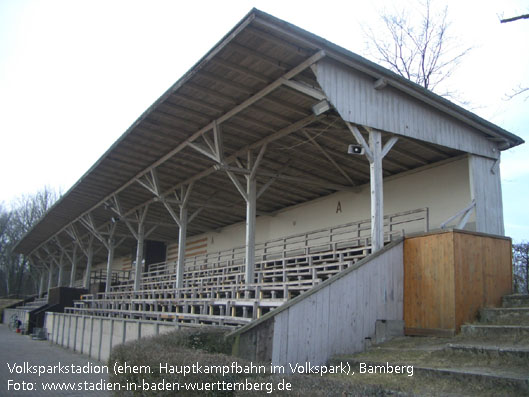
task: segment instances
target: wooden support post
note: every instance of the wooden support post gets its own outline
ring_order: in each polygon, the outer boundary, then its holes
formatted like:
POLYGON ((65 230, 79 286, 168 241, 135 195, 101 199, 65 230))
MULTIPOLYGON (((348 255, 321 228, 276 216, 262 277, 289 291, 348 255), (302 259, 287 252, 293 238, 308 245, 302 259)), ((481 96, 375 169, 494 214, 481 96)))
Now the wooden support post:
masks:
POLYGON ((77 252, 78 244, 74 243, 72 256, 71 259, 72 260, 70 276, 70 285, 69 283, 70 288, 73 288, 75 283, 77 259, 77 252))
POLYGON ((93 258, 94 253, 93 244, 93 236, 90 236, 89 245, 87 251, 87 260, 85 280, 85 286, 84 284, 85 289, 90 290, 91 273, 93 258))
POLYGON ((316 268, 313 263, 313 257, 311 256, 309 256, 308 261, 309 269, 311 269, 312 279, 312 284, 314 285, 316 284, 317 274, 316 268))
POLYGON ((180 223, 179 232, 178 255, 178 260, 176 278, 176 288, 183 288, 183 281, 185 262, 186 235, 187 233, 187 219, 188 213, 186 205, 180 205, 180 223))
POLYGON ((367 127, 363 128, 369 131, 369 144, 366 143, 362 135, 356 126, 346 122, 346 124, 358 143, 364 148, 365 154, 370 164, 370 179, 371 201, 371 238, 372 252, 376 252, 382 248, 384 244, 384 238, 383 219, 384 215, 383 208, 383 173, 382 160, 389 152, 399 139, 393 135, 382 148, 382 136, 381 132, 367 127))
POLYGON ((114 238, 114 233, 116 229, 116 223, 113 219, 112 225, 109 230, 109 235, 105 245, 108 251, 107 264, 107 269, 106 280, 105 291, 106 293, 110 292, 112 277, 112 266, 114 258, 114 251, 116 244, 114 238))
POLYGON ((383 213, 383 184, 382 161, 382 147, 381 143, 382 139, 380 132, 375 130, 369 130, 369 144, 372 156, 372 161, 370 161, 370 179, 371 201, 371 231, 373 252, 380 250, 384 244, 383 213))
POLYGON ((245 271, 245 281, 247 285, 253 283, 254 279, 255 253, 255 234, 256 212, 256 182, 255 178, 248 178, 247 183, 247 194, 246 225, 246 241, 245 262, 246 266, 245 271))
POLYGON ((64 252, 62 252, 60 257, 59 264, 59 268, 57 285, 60 287, 62 286, 64 275, 64 252))
POLYGON ((44 292, 44 288, 45 278, 44 271, 42 271, 41 274, 39 286, 39 290, 38 295, 39 297, 43 297, 42 296, 44 292))
POLYGON ((108 239, 108 245, 107 250, 108 248, 107 265, 107 269, 106 279, 105 292, 108 293, 110 292, 112 276, 112 265, 114 258, 114 250, 115 246, 113 238, 108 239))
POLYGON ((53 263, 50 262, 48 270, 48 289, 47 287, 48 295, 49 295, 50 290, 53 286, 53 263))
POLYGON ((136 264, 135 270, 134 285, 134 291, 140 290, 141 281, 143 266, 142 267, 143 262, 144 242, 145 231, 143 222, 139 222, 138 226, 137 237, 136 264))

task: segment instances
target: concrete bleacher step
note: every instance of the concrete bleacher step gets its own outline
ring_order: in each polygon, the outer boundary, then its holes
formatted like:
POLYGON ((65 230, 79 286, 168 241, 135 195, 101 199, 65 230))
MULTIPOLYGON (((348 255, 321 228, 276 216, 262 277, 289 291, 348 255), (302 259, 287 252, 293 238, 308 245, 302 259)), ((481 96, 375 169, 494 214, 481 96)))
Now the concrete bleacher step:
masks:
POLYGON ((36 309, 40 308, 48 304, 47 298, 39 298, 37 299, 36 299, 32 302, 26 303, 25 305, 17 306, 17 309, 29 311, 32 311, 36 309))
POLYGON ((528 307, 529 309, 529 295, 527 294, 510 294, 512 295, 507 295, 503 297, 502 302, 503 307, 505 308, 524 307, 528 307))
POLYGON ((486 324, 507 325, 529 325, 529 307, 504 307, 500 308, 485 308, 480 310, 480 323, 486 324))

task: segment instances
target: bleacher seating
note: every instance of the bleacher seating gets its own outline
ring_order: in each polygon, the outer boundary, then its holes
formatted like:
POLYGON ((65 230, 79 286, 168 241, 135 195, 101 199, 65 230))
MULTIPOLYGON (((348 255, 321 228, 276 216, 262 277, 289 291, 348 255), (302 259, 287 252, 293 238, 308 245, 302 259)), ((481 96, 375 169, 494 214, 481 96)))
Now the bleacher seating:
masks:
MULTIPOLYGON (((228 250, 191 257, 186 260, 183 288, 175 288, 176 263, 172 262, 149 265, 149 272, 143 273, 141 289, 134 292, 132 280, 117 281, 109 293, 86 294, 70 308, 66 308, 66 312, 84 315, 129 318, 183 323, 234 327, 246 324, 349 267, 370 254, 369 221, 361 221, 274 240, 256 245, 256 259, 254 277, 251 283, 244 283, 244 246, 228 250)), ((420 209, 387 217, 385 238, 388 242, 397 235, 402 235, 404 226, 396 230, 395 225, 416 227, 418 223, 427 228, 428 209, 420 209)))

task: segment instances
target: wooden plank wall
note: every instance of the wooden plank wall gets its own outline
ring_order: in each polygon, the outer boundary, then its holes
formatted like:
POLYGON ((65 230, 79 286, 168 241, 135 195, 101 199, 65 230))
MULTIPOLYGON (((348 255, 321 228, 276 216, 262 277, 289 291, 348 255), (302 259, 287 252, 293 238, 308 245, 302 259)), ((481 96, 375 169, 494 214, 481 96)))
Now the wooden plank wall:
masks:
POLYGON ((359 124, 437 144, 466 152, 498 159, 499 150, 478 131, 447 115, 389 86, 379 90, 374 89, 375 79, 360 72, 325 58, 317 63, 316 73, 318 82, 329 99, 344 120, 359 124))
MULTIPOLYGON (((207 237, 206 237, 190 241, 188 240, 186 244, 186 258, 198 255, 207 254, 207 249, 208 241, 207 237)), ((173 261, 177 261, 178 257, 178 242, 171 243, 173 244, 168 244, 167 249, 167 255, 166 262, 168 263, 173 261)))
POLYGON ((476 200, 476 206, 475 210, 476 218, 476 231, 479 232, 499 235, 504 236, 504 226, 502 196, 501 183, 499 164, 496 164, 495 160, 486 158, 479 156, 469 155, 469 165, 471 198, 476 200))
POLYGON ((500 305, 502 296, 511 292, 512 285, 511 240, 507 238, 463 231, 445 231, 405 239, 404 245, 404 317, 407 335, 431 334, 436 335, 450 335, 459 331, 462 324, 474 321, 480 307, 500 305))
POLYGON ((424 235, 416 238, 406 238, 404 244, 404 317, 405 325, 409 334, 421 334, 421 329, 438 330, 452 330, 456 315, 455 310, 454 275, 453 237, 451 233, 424 235))
POLYGON ((502 296, 511 293, 512 283, 511 239, 507 239, 481 236, 465 233, 454 233, 455 280, 456 312, 456 329, 458 330, 463 323, 474 321, 480 307, 500 307, 502 296))
POLYGON ((278 365, 284 365, 309 362, 316 365, 325 363, 332 355, 353 353, 363 351, 366 337, 373 337, 376 319, 403 320, 403 243, 401 242, 341 277, 337 277, 315 292, 296 302, 274 316, 272 363, 278 365))
POLYGON ((133 263, 132 255, 128 255, 123 257, 117 258, 113 264, 113 269, 118 269, 124 271, 128 271, 132 270, 132 261, 133 263))

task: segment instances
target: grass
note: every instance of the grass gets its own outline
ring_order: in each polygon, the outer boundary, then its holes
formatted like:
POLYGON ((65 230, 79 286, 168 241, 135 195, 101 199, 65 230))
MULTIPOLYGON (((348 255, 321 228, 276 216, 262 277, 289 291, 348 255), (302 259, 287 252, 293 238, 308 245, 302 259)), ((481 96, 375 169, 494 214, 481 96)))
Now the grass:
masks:
MULTIPOLYGON (((142 384, 146 382, 150 384, 164 382, 170 383, 237 382, 250 382, 254 384, 266 385, 277 389, 279 384, 290 383, 291 392, 275 391, 271 393, 265 388, 259 391, 221 391, 217 390, 196 392, 179 392, 179 395, 232 396, 259 396, 280 395, 303 396, 381 396, 393 395, 379 386, 367 384, 352 384, 345 379, 307 375, 292 375, 270 374, 268 364, 264 364, 267 373, 259 374, 237 374, 231 373, 224 376, 220 374, 176 374, 160 373, 160 362, 172 366, 199 364, 203 366, 231 366, 234 361, 241 366, 250 366, 251 362, 229 355, 232 345, 224 339, 224 334, 216 329, 182 329, 158 336, 129 342, 114 348, 109 359, 109 367, 113 368, 115 363, 122 365, 150 367, 150 373, 130 373, 116 374, 110 371, 110 382, 142 384)), ((175 391, 157 392, 137 390, 114 392, 116 396, 173 396, 175 391)))
MULTIPOLYGON (((201 373, 181 374, 161 373, 159 369, 160 363, 166 363, 170 366, 191 365, 196 362, 203 366, 230 366, 235 363, 240 366, 250 366, 252 362, 231 356, 231 344, 225 340, 223 331, 207 328, 184 328, 167 334, 127 343, 113 349, 109 362, 110 367, 115 362, 122 364, 149 366, 151 373, 110 374, 110 382, 131 383, 184 383, 225 382, 233 384, 238 382, 264 385, 260 391, 227 391, 219 390, 178 392, 180 395, 235 396, 287 395, 292 396, 416 396, 454 396, 458 395, 475 396, 520 395, 520 390, 512 390, 507 385, 473 382, 460 377, 445 378, 425 373, 414 373, 414 377, 406 374, 358 374, 358 367, 354 376, 338 375, 296 375, 270 374, 268 364, 263 364, 266 371, 260 374, 229 373, 224 375, 220 373, 209 374, 201 373), (291 391, 287 392, 277 392, 277 385, 289 383, 291 391), (267 389, 269 385, 275 389, 271 394, 267 389)), ((527 371, 527 360, 505 359, 501 357, 469 354, 445 349, 447 343, 467 344, 469 339, 457 338, 400 338, 354 356, 354 360, 359 361, 384 363, 389 362, 433 368, 451 368, 468 369, 486 366, 490 369, 506 368, 513 373, 527 371)), ((175 391, 156 392, 136 390, 116 392, 116 396, 173 396, 175 391)), ((525 344, 525 340, 503 340, 504 345, 525 344)), ((341 360, 345 361, 349 357, 338 357, 331 361, 335 364, 341 360)))

